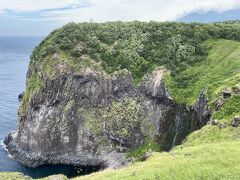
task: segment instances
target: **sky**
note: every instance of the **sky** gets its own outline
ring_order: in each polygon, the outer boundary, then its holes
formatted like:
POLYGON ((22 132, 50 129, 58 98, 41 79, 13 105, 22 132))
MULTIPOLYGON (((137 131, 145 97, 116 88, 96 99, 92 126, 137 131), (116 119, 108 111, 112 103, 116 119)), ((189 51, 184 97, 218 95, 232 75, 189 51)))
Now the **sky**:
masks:
POLYGON ((192 13, 196 12, 207 13, 211 11, 219 13, 222 13, 229 10, 240 8, 240 0, 0 0, 0 36, 44 36, 54 29, 63 25, 69 22, 87 22, 91 21, 96 22, 115 21, 119 20, 124 21, 131 21, 135 20, 144 21, 148 21, 152 20, 157 21, 173 21, 192 13))

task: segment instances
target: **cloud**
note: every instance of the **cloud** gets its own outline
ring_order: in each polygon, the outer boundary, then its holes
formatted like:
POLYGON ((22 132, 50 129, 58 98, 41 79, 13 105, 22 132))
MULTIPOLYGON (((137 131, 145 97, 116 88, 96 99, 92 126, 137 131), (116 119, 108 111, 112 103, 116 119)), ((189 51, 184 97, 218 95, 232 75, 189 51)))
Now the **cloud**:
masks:
POLYGON ((66 7, 75 7, 87 3, 87 1, 83 0, 42 0, 38 1, 34 0, 20 0, 22 1, 16 0, 10 0, 12 1, 6 0, 1 0, 0 3, 0 11, 3 11, 7 9, 13 11, 19 12, 20 11, 29 11, 29 12, 33 11, 37 11, 47 9, 60 9, 66 7))
POLYGON ((91 6, 83 9, 77 9, 69 11, 61 12, 57 13, 62 14, 63 19, 66 20, 70 19, 76 21, 85 21, 91 19, 97 22, 116 20, 122 20, 126 21, 133 20, 147 21, 152 20, 161 21, 174 20, 182 16, 191 12, 196 11, 206 12, 210 10, 218 11, 218 12, 240 7, 240 0, 177 0, 110 0, 91 0, 91 6))
POLYGON ((84 21, 88 21, 92 19, 97 22, 120 20, 128 21, 133 20, 147 21, 152 20, 160 21, 173 20, 193 11, 197 11, 206 12, 212 10, 219 12, 240 7, 240 0, 167 0, 56 0, 43 0, 39 1, 33 0, 0 0, 0 13, 7 15, 31 20, 35 18, 45 21, 48 20, 66 22, 71 21, 75 21, 79 22, 84 21))
POLYGON ((144 21, 148 21, 152 20, 159 21, 170 21, 178 19, 192 12, 198 12, 205 13, 209 11, 223 12, 223 11, 240 8, 240 0, 0 0, 0 34, 9 34, 9 32, 29 35, 31 29, 35 29, 35 33, 45 34, 55 28, 72 21, 81 22, 93 20, 94 22, 115 21, 119 20, 126 21, 131 21, 135 20, 144 21), (22 26, 21 31, 14 30, 22 26), (42 27, 42 30, 38 32, 42 27))

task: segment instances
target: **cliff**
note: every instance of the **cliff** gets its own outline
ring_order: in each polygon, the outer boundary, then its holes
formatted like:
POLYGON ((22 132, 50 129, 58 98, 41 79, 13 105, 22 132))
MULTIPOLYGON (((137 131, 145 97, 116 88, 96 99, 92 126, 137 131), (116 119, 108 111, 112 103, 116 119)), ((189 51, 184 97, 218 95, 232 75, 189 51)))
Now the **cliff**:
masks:
POLYGON ((200 97, 199 101, 195 107, 188 107, 173 102, 162 80, 164 72, 161 68, 157 70, 145 77, 140 87, 135 87, 132 76, 127 70, 122 70, 117 72, 111 76, 97 72, 88 68, 80 73, 62 74, 53 80, 49 79, 45 79, 42 87, 37 93, 32 96, 27 108, 27 115, 21 115, 19 129, 15 132, 9 135, 5 142, 9 151, 15 159, 30 167, 36 167, 45 164, 68 164, 86 166, 111 166, 112 159, 116 156, 113 152, 120 153, 125 153, 153 140, 159 143, 160 147, 164 150, 168 150, 175 145, 180 143, 189 133, 200 128, 205 125, 209 117, 209 113, 203 110, 207 108, 207 104, 204 95, 200 97))
MULTIPOLYGON (((118 22, 102 24, 70 24, 52 33, 35 49, 32 55, 27 76, 27 86, 19 110, 19 128, 5 139, 5 143, 10 154, 24 165, 31 167, 35 167, 46 164, 65 164, 94 167, 98 168, 109 167, 115 168, 129 163, 125 155, 147 144, 155 143, 162 150, 167 151, 180 144, 190 133, 203 127, 208 122, 215 111, 214 107, 210 107, 219 97, 217 96, 226 85, 222 83, 209 90, 205 86, 212 85, 213 81, 205 83, 200 78, 205 76, 199 72, 193 74, 187 73, 193 69, 199 67, 200 62, 205 64, 203 69, 207 67, 208 61, 209 45, 214 47, 217 45, 206 40, 223 37, 229 39, 237 40, 239 28, 234 25, 224 24, 209 25, 172 23, 123 23, 118 22), (231 36, 224 37, 224 29, 234 27, 231 36), (217 35, 212 33, 218 26, 222 26, 217 35), (213 93, 217 87, 217 95, 213 93), (182 29, 176 31, 176 27, 182 29)), ((229 68, 230 75, 224 75, 225 79, 237 75, 237 71, 229 68)))

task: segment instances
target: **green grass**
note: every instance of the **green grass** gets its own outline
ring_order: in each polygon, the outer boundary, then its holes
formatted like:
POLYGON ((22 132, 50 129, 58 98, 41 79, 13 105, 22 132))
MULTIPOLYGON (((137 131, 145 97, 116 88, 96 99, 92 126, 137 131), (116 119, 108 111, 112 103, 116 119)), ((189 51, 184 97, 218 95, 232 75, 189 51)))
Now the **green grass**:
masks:
MULTIPOLYGON (((0 180, 34 180, 31 178, 23 175, 23 174, 16 172, 0 172, 0 180)), ((68 178, 66 176, 62 175, 53 175, 45 178, 41 178, 38 180, 67 180, 68 178)))
POLYGON ((216 111, 213 116, 214 119, 218 119, 222 121, 227 120, 228 120, 228 121, 233 119, 235 115, 240 115, 240 95, 233 95, 232 97, 225 102, 223 106, 222 106, 220 111, 216 111))
POLYGON ((204 144, 215 143, 223 142, 228 141, 239 141, 240 139, 240 129, 232 127, 227 124, 225 125, 228 127, 223 128, 219 127, 221 126, 220 124, 215 126, 208 125, 199 130, 192 133, 188 136, 182 146, 192 146, 204 144))
POLYGON ((96 179, 112 180, 125 179, 123 180, 132 179, 141 180, 160 179, 165 180, 200 179, 217 179, 215 180, 224 179, 239 179, 240 175, 240 170, 239 172, 240 164, 239 165, 240 157, 240 142, 234 142, 227 142, 214 144, 207 144, 195 146, 181 148, 177 148, 169 153, 156 153, 145 162, 139 162, 127 167, 117 170, 107 170, 97 173, 86 176, 76 178, 73 180, 98 180, 96 179))
POLYGON ((28 104, 31 97, 35 93, 40 89, 42 85, 42 81, 39 77, 37 73, 33 73, 28 80, 28 83, 27 88, 24 94, 24 97, 22 102, 21 107, 20 109, 21 113, 25 113, 27 107, 27 103, 28 104))
POLYGON ((27 180, 27 178, 23 175, 20 173, 14 173, 4 172, 0 172, 0 180, 27 180))
POLYGON ((166 82, 174 99, 178 102, 183 103, 189 104, 193 105, 197 100, 202 90, 207 90, 208 94, 209 100, 212 101, 219 97, 220 92, 226 87, 233 86, 240 82, 240 43, 235 41, 225 40, 210 40, 206 42, 206 44, 210 50, 209 49, 209 54, 207 59, 193 66, 189 67, 184 71, 180 72, 177 76, 171 77, 170 76, 166 77, 166 82))
POLYGON ((154 152, 160 152, 161 150, 161 149, 158 143, 152 140, 150 141, 149 142, 144 144, 135 150, 132 151, 127 154, 128 157, 132 157, 137 159, 137 160, 145 155, 146 152, 150 150, 154 152))

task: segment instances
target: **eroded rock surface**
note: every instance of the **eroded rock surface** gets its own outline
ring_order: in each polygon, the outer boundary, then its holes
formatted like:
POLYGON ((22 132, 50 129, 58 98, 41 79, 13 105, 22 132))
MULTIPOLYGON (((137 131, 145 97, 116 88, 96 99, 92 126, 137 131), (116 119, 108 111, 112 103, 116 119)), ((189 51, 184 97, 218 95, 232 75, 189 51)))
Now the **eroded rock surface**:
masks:
MULTIPOLYGON (((32 95, 26 107, 25 112, 19 111, 19 128, 8 136, 5 141, 7 148, 12 156, 23 164, 33 168, 45 164, 59 164, 100 167, 104 167, 109 166, 114 168, 126 164, 125 153, 136 148, 150 140, 154 140, 159 143, 162 149, 169 150, 175 145, 180 144, 185 137, 191 132, 204 126, 210 117, 210 112, 207 106, 207 101, 203 92, 198 101, 194 107, 187 107, 184 105, 175 103, 171 97, 164 82, 164 70, 160 68, 145 76, 142 81, 139 87, 135 86, 131 73, 126 70, 122 70, 110 75, 87 68, 80 72, 62 71, 61 75, 51 78, 42 76, 43 84, 39 90, 32 95)), ((28 79, 31 75, 31 71, 28 71, 28 79)))

